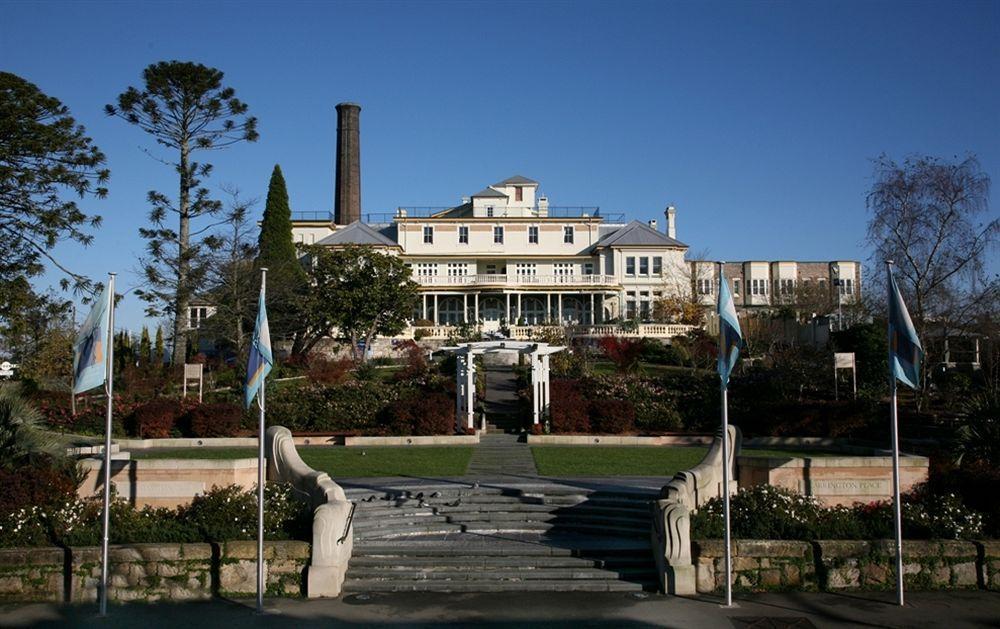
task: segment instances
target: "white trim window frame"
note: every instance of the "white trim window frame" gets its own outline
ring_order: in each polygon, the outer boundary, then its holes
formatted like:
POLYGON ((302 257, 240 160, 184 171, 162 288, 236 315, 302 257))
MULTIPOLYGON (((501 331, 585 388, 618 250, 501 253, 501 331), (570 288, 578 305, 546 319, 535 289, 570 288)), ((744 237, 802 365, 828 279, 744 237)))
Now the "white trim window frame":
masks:
POLYGON ((539 227, 536 225, 530 225, 528 228, 528 244, 539 244, 539 227))
POLYGON ((493 244, 504 244, 504 227, 498 225, 493 227, 493 244))
POLYGON ((458 244, 469 244, 469 227, 465 225, 458 226, 458 244))
POLYGON ((575 238, 575 233, 574 226, 570 225, 565 225, 563 229, 563 244, 574 244, 575 238))
POLYGON ((433 236, 434 232, 433 226, 428 225, 424 225, 422 230, 423 244, 433 244, 434 240, 433 236))

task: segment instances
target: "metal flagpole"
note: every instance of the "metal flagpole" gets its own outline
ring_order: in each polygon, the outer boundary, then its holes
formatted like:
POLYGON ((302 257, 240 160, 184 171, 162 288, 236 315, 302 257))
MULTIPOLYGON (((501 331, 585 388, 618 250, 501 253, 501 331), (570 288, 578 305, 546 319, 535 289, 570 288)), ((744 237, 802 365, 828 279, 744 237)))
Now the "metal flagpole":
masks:
POLYGON ((111 477, 111 442, 113 401, 114 319, 115 273, 109 273, 108 298, 108 319, 105 387, 107 398, 104 453, 104 464, 103 523, 100 598, 100 615, 104 617, 107 613, 108 587, 108 568, 110 491, 111 477))
MULTIPOLYGON (((728 420, 728 398, 727 385, 720 372, 720 380, 722 415, 722 447, 723 485, 722 489, 724 526, 726 589, 726 606, 732 606, 731 538, 730 522, 729 475, 728 461, 729 455, 728 420)), ((719 308, 719 346, 720 356, 726 346, 724 328, 721 313, 721 308, 719 308)), ((724 262, 719 262, 719 269, 720 284, 719 289, 719 298, 721 301, 722 284, 724 280, 723 269, 724 262)))
MULTIPOLYGON (((888 339, 889 351, 889 381, 891 397, 891 435, 893 474, 893 488, 897 585, 897 605, 904 606, 904 582, 902 550, 902 522, 899 473, 899 449, 896 375, 892 367, 893 353, 891 331, 891 312, 889 320, 890 335, 888 339)), ((887 285, 889 304, 894 298, 892 291, 891 274, 892 260, 888 260, 886 264, 887 274, 887 285)))
MULTIPOLYGON (((256 609, 258 614, 263 613, 263 599, 265 586, 264 565, 264 512, 265 454, 264 450, 265 432, 265 402, 266 376, 262 376, 260 386, 258 400, 259 411, 258 452, 258 509, 257 554, 257 596, 256 609)), ((261 298, 265 296, 266 276, 267 268, 261 268, 261 298)))
MULTIPOLYGON (((74 418, 76 415, 76 399, 75 395, 76 375, 74 369, 74 373, 71 377, 71 413, 74 418)), ((72 306, 72 329, 74 338, 78 331, 76 325, 76 308, 75 303, 72 306)))

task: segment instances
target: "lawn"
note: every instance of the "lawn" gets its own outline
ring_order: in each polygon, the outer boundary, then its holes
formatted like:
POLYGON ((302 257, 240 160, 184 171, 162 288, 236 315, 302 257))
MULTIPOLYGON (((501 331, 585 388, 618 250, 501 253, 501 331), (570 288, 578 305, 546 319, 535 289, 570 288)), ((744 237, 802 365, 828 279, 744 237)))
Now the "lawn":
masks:
MULTIPOLYGON (((538 471, 542 476, 584 476, 589 477, 612 476, 672 476, 679 471, 689 469, 700 462, 707 452, 707 448, 701 447, 627 446, 585 446, 533 446, 532 451, 538 471)), ((779 458, 796 457, 837 456, 838 452, 746 449, 740 453, 744 456, 779 458)))
MULTIPOLYGON (((460 476, 464 474, 472 453, 472 448, 463 446, 359 447, 340 447, 314 446, 310 447, 299 447, 298 451, 306 463, 315 469, 327 472, 334 478, 390 476, 460 476)), ((185 448, 181 449, 162 449, 143 451, 131 451, 134 459, 170 458, 197 459, 223 459, 252 458, 257 456, 256 448, 185 448)))

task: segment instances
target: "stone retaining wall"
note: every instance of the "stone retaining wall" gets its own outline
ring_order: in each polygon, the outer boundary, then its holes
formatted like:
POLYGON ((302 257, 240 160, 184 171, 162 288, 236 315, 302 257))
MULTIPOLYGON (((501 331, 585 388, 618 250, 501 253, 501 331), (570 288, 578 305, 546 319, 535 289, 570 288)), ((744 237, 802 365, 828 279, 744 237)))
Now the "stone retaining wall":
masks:
MULTIPOLYGON (((119 601, 138 600, 181 600, 206 599, 215 596, 248 596, 256 593, 256 541, 241 541, 218 544, 137 544, 112 546, 109 551, 109 599, 119 601)), ((0 549, 0 601, 35 601, 84 602, 97 600, 101 569, 99 547, 78 548, 0 549)), ((303 596, 303 573, 308 561, 310 548, 308 543, 295 541, 265 542, 265 571, 268 595, 303 596)))
MULTIPOLYGON (((733 544, 733 587, 747 591, 792 590, 819 590, 830 591, 850 589, 891 589, 895 587, 895 560, 892 540, 860 541, 813 541, 735 540, 733 544)), ((916 590, 967 588, 1000 589, 1000 541, 975 541, 932 540, 928 541, 903 541, 904 575, 906 586, 916 590)), ((724 547, 721 540, 701 540, 693 542, 692 554, 696 569, 697 590, 700 594, 724 590, 724 547)))

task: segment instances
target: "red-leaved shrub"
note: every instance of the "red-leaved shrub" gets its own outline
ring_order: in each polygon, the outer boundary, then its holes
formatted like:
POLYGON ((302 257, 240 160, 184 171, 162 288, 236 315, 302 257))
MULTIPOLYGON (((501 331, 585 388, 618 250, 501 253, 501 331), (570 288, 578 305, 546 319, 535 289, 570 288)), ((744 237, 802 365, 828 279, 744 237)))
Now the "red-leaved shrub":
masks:
POLYGON ((186 416, 186 427, 192 437, 198 438, 231 437, 235 435, 239 428, 244 414, 243 408, 235 404, 221 403, 214 404, 203 404, 193 407, 186 416))
POLYGON ((178 419, 183 413, 183 407, 177 400, 161 399, 155 399, 136 408, 125 425, 126 431, 130 436, 146 439, 153 438, 165 438, 169 436, 178 419))
POLYGON ((634 431, 635 423, 635 408, 633 404, 625 400, 603 399, 591 401, 590 408, 590 416, 591 424, 595 431, 604 434, 621 434, 634 431))
POLYGON ((400 398, 390 410, 388 430, 396 434, 429 435, 454 434, 456 424, 454 399, 442 392, 426 392, 421 391, 400 398))
POLYGON ((76 491, 79 483, 71 467, 58 465, 48 460, 39 460, 14 468, 0 467, 0 485, 3 489, 0 493, 0 517, 12 513, 22 508, 39 507, 44 509, 52 505, 60 505, 76 497, 76 491))
POLYGON ((307 376, 311 382, 322 384, 338 384, 344 380, 346 376, 353 367, 353 362, 348 358, 333 360, 322 358, 317 358, 310 361, 307 376))
POLYGON ((564 379, 558 379, 550 381, 550 416, 553 433, 588 433, 591 428, 588 410, 588 402, 579 389, 578 382, 564 379))
POLYGON ((600 338, 599 345, 606 357, 614 363, 620 372, 627 373, 633 372, 637 369, 644 350, 643 341, 609 336, 600 338))

